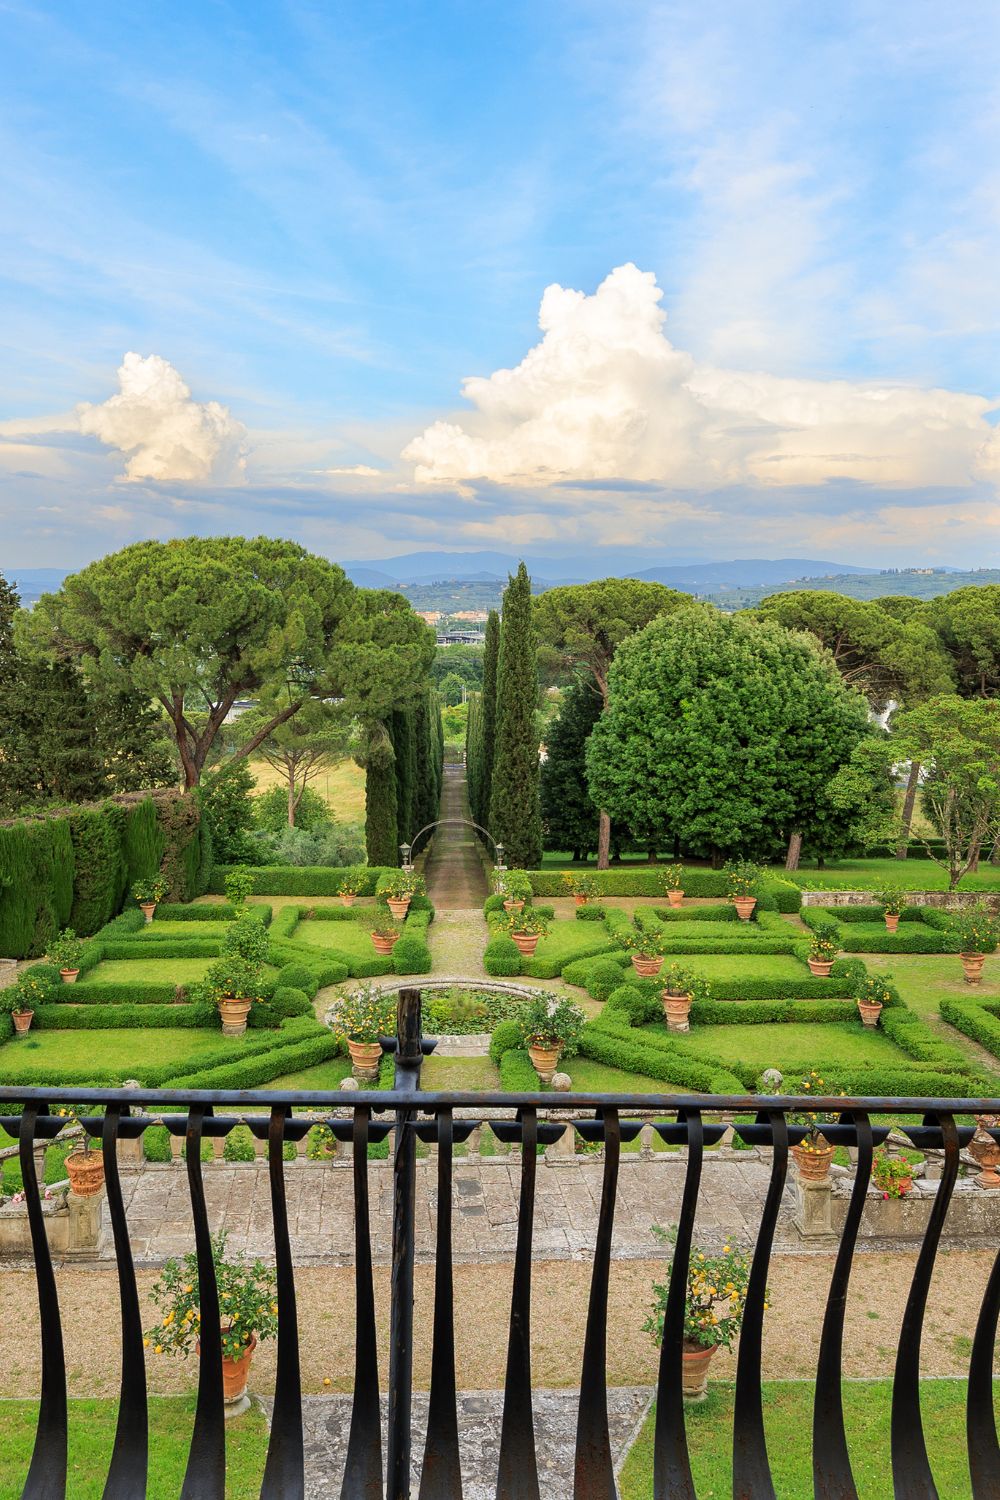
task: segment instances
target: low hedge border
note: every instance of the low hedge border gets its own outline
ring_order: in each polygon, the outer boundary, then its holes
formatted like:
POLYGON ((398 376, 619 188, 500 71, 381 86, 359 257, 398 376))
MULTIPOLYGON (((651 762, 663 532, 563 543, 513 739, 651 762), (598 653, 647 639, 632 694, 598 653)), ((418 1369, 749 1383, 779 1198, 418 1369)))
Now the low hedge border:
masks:
MULTIPOLYGON (((663 866, 647 866, 639 868, 619 868, 602 871, 587 871, 598 897, 653 897, 664 899, 663 866)), ((727 898, 729 882, 724 871, 684 867, 682 885, 686 896, 694 898, 727 898)), ((763 908, 785 912, 797 912, 801 904, 800 888, 790 880, 771 878, 762 882, 758 905, 763 908)), ((534 895, 551 897, 565 894, 563 872, 555 870, 527 871, 534 895)))
MULTIPOLYGON (((254 881, 253 894, 293 896, 298 897, 340 895, 340 885, 349 878, 355 886, 357 895, 374 896, 379 878, 389 872, 390 867, 363 866, 359 867, 324 867, 258 866, 249 868, 254 881)), ((216 865, 207 889, 211 894, 225 894, 225 878, 235 867, 216 865)))
POLYGON ((298 1072, 337 1056, 338 1046, 336 1040, 326 1028, 319 1027, 319 1034, 291 1042, 277 1050, 271 1050, 244 1060, 206 1067, 171 1080, 171 1088, 212 1089, 248 1089, 260 1087, 283 1075, 298 1072))
POLYGON ((979 1044, 1000 1060, 1000 1002, 978 1003, 968 1000, 943 997, 940 1003, 940 1014, 949 1024, 979 1044))
POLYGON ((865 906, 840 908, 824 907, 805 907, 801 913, 801 920, 813 931, 832 925, 836 927, 841 948, 845 951, 856 953, 958 953, 960 941, 948 914, 936 908, 921 906, 907 907, 900 915, 900 926, 894 934, 884 928, 883 907, 865 906), (860 934, 854 929, 863 924, 878 924, 879 930, 873 934, 860 934), (933 934, 911 930, 916 924, 933 929, 933 934))
MULTIPOLYGON (((829 978, 812 977, 803 961, 801 978, 789 979, 746 975, 728 980, 711 979, 715 1000, 723 1002, 756 1001, 828 1001, 849 997, 855 981, 864 977, 866 970, 862 960, 848 958, 835 961, 829 978)), ((593 999, 605 1000, 619 984, 643 984, 635 974, 628 954, 616 952, 601 957, 576 960, 564 966, 562 976, 565 982, 586 989, 593 999), (617 977, 612 970, 611 965, 617 966, 617 977)), ((700 950, 706 954, 717 953, 717 948, 700 950)), ((666 957, 665 963, 675 956, 673 949, 666 957)), ((794 955, 801 958, 802 951, 794 955)))
POLYGON ((518 1045, 503 1052, 499 1060, 500 1087, 504 1092, 517 1093, 545 1092, 548 1088, 539 1077, 532 1063, 528 1052, 518 1045))
MULTIPOLYGON (((203 903, 177 904, 162 904, 157 907, 152 924, 144 924, 148 936, 155 936, 155 928, 158 921, 176 922, 180 921, 199 922, 226 922, 234 920, 238 914, 237 910, 232 904, 224 902, 216 904, 203 903)), ((251 915, 259 916, 267 926, 273 921, 273 910, 270 905, 256 904, 248 909, 251 915)))
POLYGON ((217 1007, 213 1004, 173 1003, 168 1004, 152 1003, 121 1003, 117 1004, 90 1004, 78 1006, 52 1004, 39 1006, 35 1011, 32 1027, 45 1030, 130 1029, 219 1028, 220 1024, 217 1007))

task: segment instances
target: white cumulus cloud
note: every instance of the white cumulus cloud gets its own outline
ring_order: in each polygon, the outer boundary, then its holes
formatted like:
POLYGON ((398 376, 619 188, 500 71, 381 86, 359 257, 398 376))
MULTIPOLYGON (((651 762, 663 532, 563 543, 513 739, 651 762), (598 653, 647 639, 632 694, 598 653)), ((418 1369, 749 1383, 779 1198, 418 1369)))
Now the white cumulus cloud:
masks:
POLYGON ((459 421, 436 421, 407 445, 402 457, 415 465, 415 479, 428 483, 477 479, 535 484, 569 480, 627 479, 703 489, 730 483, 813 484, 844 478, 883 485, 962 485, 1000 477, 1000 438, 985 418, 995 403, 976 395, 888 384, 791 378, 701 365, 666 339, 662 295, 654 275, 627 264, 612 271, 592 296, 553 284, 543 292, 539 320, 543 336, 517 367, 465 380, 462 393, 475 409, 459 421))
POLYGON ((82 403, 76 410, 79 430, 128 455, 123 478, 129 481, 232 482, 241 478, 245 464, 246 429, 225 406, 216 401, 196 402, 179 372, 166 360, 156 354, 145 357, 129 351, 118 370, 119 391, 101 404, 82 403))

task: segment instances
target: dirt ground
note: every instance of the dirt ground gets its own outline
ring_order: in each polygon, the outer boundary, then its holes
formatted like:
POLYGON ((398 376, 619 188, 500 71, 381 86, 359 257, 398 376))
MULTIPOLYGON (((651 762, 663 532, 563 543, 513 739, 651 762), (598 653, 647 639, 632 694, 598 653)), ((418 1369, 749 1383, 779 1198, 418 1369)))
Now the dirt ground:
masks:
MULTIPOLYGON (((57 1271, 71 1395, 111 1396, 117 1392, 119 1354, 117 1280, 108 1269, 70 1269, 57 1271)), ((765 1324, 764 1374, 772 1378, 813 1378, 832 1256, 776 1256, 770 1279, 771 1305, 765 1324)), ((915 1256, 880 1252, 858 1257, 852 1278, 845 1337, 844 1372, 848 1378, 892 1376, 896 1342, 915 1256)), ((353 1269, 312 1267, 297 1272, 303 1384, 307 1392, 351 1389, 353 1358, 353 1269)), ((578 1385, 591 1267, 576 1261, 536 1263, 533 1275, 533 1378, 536 1386, 578 1385)), ((499 1388, 503 1384, 512 1269, 509 1263, 459 1265, 455 1270, 458 1385, 465 1389, 499 1388)), ((988 1253, 956 1251, 940 1255, 925 1321, 922 1372, 925 1376, 965 1376, 980 1300, 993 1260, 988 1253)), ((627 1261, 613 1266, 609 1310, 609 1382, 614 1385, 654 1384, 657 1351, 641 1327, 649 1305, 651 1283, 663 1276, 663 1261, 627 1261)), ((4 1328, 2 1396, 38 1390, 40 1363, 34 1284, 31 1271, 0 1270, 0 1327, 4 1328)), ((429 1380, 433 1294, 433 1266, 416 1270, 415 1386, 426 1389, 429 1380)), ((159 1394, 194 1388, 197 1361, 149 1355, 149 1388, 159 1394)), ((387 1368, 388 1268, 375 1268, 382 1371, 387 1368)), ((265 1393, 273 1384, 275 1345, 260 1348, 255 1360, 254 1387, 265 1393)), ((145 1321, 156 1320, 148 1292, 158 1273, 144 1270, 139 1277, 145 1321)), ((736 1358, 721 1351, 712 1370, 720 1378, 732 1377, 736 1358)))

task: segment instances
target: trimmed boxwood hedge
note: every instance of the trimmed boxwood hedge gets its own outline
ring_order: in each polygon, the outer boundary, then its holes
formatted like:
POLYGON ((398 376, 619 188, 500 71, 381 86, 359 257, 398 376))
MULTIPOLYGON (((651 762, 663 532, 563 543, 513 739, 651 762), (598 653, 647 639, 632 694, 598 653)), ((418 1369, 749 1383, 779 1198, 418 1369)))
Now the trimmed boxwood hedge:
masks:
POLYGON ((213 1066, 202 1065, 199 1070, 172 1079, 168 1087, 176 1089, 245 1089, 258 1088, 285 1074, 296 1073, 330 1059, 338 1055, 338 1043, 330 1031, 318 1026, 316 1034, 299 1039, 291 1039, 287 1045, 276 1048, 272 1039, 270 1048, 235 1061, 223 1062, 213 1066))
MULTIPOLYGON (((664 900, 663 866, 646 866, 587 872, 598 897, 657 897, 664 900)), ((727 897, 728 881, 724 871, 684 867, 683 883, 685 895, 694 898, 723 898, 727 897)), ((801 902, 801 892, 793 882, 775 878, 763 881, 758 904, 761 908, 788 912, 798 912, 801 902)), ((566 894, 561 871, 554 870, 527 871, 534 895, 552 897, 566 894)))
POLYGON ((943 996, 940 1002, 940 1015, 952 1026, 984 1047, 1000 1060, 1000 1005, 995 1002, 985 1004, 943 996))
MULTIPOLYGON (((325 867, 261 866, 250 868, 254 881, 253 893, 258 895, 329 896, 339 895, 341 883, 349 877, 357 887, 357 895, 374 896, 379 878, 387 872, 387 867, 370 866, 354 867, 325 867)), ((225 894, 225 879, 234 867, 222 865, 215 867, 207 890, 214 894, 225 894)))
POLYGON ((500 933, 493 936, 487 944, 483 957, 483 963, 487 974, 496 977, 504 977, 520 975, 522 971, 522 955, 510 935, 500 933))
POLYGON ((37 1007, 34 1013, 33 1028, 63 1030, 90 1029, 155 1029, 192 1028, 219 1029, 220 1023, 217 1007, 212 1004, 149 1004, 121 1003, 117 1004, 89 1004, 78 1006, 59 1004, 48 1004, 37 1007))
POLYGON ((500 1083, 502 1091, 513 1093, 534 1093, 547 1091, 548 1086, 543 1084, 532 1063, 528 1051, 517 1046, 502 1053, 499 1062, 500 1083))
POLYGON ((842 949, 855 953, 937 953, 958 952, 960 942, 948 914, 936 908, 921 906, 909 906, 901 913, 900 925, 895 933, 890 933, 884 926, 882 906, 865 905, 852 907, 804 907, 801 913, 802 921, 813 930, 835 925, 842 949), (868 926, 874 930, 863 932, 857 931, 860 926, 868 926))

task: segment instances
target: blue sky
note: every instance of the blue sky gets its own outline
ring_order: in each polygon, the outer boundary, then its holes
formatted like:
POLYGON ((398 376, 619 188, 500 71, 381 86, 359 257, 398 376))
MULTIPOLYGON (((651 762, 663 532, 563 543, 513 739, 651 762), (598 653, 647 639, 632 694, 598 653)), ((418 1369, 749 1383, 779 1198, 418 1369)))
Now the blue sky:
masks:
POLYGON ((290 534, 333 557, 380 557, 417 548, 520 546, 538 555, 636 542, 662 556, 817 555, 870 564, 998 564, 997 331, 1000 312, 1000 13, 992 1, 817 7, 777 0, 655 4, 191 4, 0 3, 0 498, 5 564, 71 566, 141 536, 255 530, 290 534))

